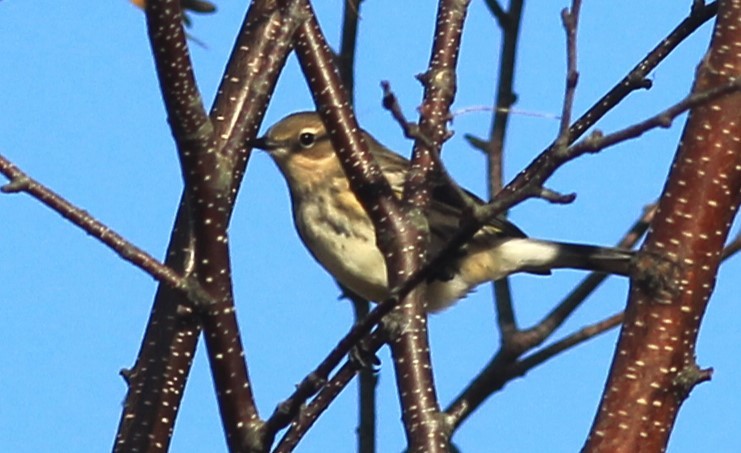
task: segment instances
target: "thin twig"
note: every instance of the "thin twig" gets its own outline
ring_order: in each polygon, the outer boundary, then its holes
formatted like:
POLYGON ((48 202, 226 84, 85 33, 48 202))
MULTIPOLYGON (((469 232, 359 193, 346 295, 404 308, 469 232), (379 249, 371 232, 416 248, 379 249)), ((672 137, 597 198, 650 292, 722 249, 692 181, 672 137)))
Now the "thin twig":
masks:
MULTIPOLYGON (((300 411, 298 416, 292 418, 291 426, 277 446, 273 453, 290 452, 313 424, 347 385, 358 370, 359 365, 357 361, 349 360, 342 367, 327 383, 310 403, 304 407, 299 405, 293 406, 300 411)), ((385 340, 381 330, 377 328, 362 344, 362 350, 369 354, 375 353, 383 345, 385 340)), ((294 393, 287 402, 296 397, 294 393)))
POLYGON ((645 77, 652 71, 683 41, 717 13, 717 1, 706 5, 692 8, 690 15, 681 22, 620 81, 608 92, 593 104, 570 128, 570 144, 581 136, 601 118, 634 91, 641 89, 647 89, 651 87, 651 81, 645 77))
POLYGON ((676 117, 684 113, 691 108, 711 101, 728 94, 741 90, 741 80, 736 80, 725 85, 689 96, 656 115, 618 131, 604 136, 600 131, 595 131, 587 138, 566 149, 551 147, 542 153, 501 192, 497 199, 477 211, 476 220, 482 224, 503 210, 528 198, 544 198, 549 201, 553 201, 551 196, 544 197, 542 183, 559 168, 567 162, 587 153, 595 153, 630 139, 635 138, 651 130, 658 128, 668 128, 676 117))
MULTIPOLYGON (((499 22, 502 34, 502 44, 500 54, 500 61, 497 90, 494 113, 488 141, 482 143, 483 149, 487 155, 488 179, 487 177, 488 196, 490 200, 501 190, 504 184, 503 160, 505 137, 512 106, 517 98, 514 92, 514 81, 516 65, 517 47, 519 41, 522 18, 523 0, 512 0, 506 18, 490 7, 493 13, 499 22)), ((494 301, 496 308, 498 327, 503 336, 517 329, 512 300, 509 279, 505 278, 494 282, 494 301)), ((472 137, 468 136, 468 140, 473 144, 472 137)), ((506 216, 507 212, 503 212, 501 216, 506 216)))
MULTIPOLYGON (((435 149, 436 146, 433 140, 422 132, 418 124, 407 120, 388 81, 382 81, 381 85, 383 92, 382 104, 384 108, 390 112, 393 118, 399 125, 403 133, 406 138, 420 141, 423 145, 429 149, 435 149)), ((434 179, 444 182, 451 194, 461 206, 466 206, 473 207, 471 197, 453 180, 442 161, 439 153, 431 152, 428 158, 432 161, 434 169, 434 179)))
POLYGON ((579 75, 577 65, 577 34, 580 8, 581 4, 581 0, 573 0, 570 9, 563 9, 561 13, 562 22, 566 33, 567 66, 566 75, 565 91, 560 122, 558 137, 556 141, 556 146, 566 147, 570 143, 569 136, 569 128, 577 84, 579 75))
POLYGON ((133 244, 109 227, 96 219, 86 211, 77 207, 44 185, 30 177, 2 155, 0 155, 0 172, 9 179, 9 183, 1 187, 0 191, 4 193, 12 193, 25 192, 65 218, 88 234, 101 242, 117 253, 120 257, 138 267, 158 281, 178 291, 187 295, 189 299, 195 299, 196 304, 208 303, 210 297, 199 287, 197 282, 184 278, 172 269, 163 264, 143 250, 133 244))
POLYGON ((549 360, 557 355, 601 334, 621 324, 624 315, 622 311, 605 319, 584 327, 554 343, 537 351, 510 365, 506 371, 508 375, 509 380, 523 375, 530 370, 549 360))
POLYGON ((383 80, 381 86, 383 91, 382 106, 391 113, 394 120, 398 123, 402 130, 405 138, 421 141, 425 147, 434 148, 434 143, 431 138, 422 133, 418 124, 407 120, 395 95, 391 89, 390 82, 383 80))
MULTIPOLYGON (((602 273, 592 273, 585 278, 552 310, 535 326, 525 331, 530 334, 531 343, 523 346, 528 350, 540 344, 566 321, 570 316, 609 275, 602 273)), ((655 214, 656 209, 655 204, 645 208, 642 215, 631 227, 618 243, 616 247, 627 249, 633 248, 646 232, 655 214)))
POLYGON ((354 103, 354 81, 355 55, 357 44, 358 25, 360 17, 360 7, 363 0, 344 0, 344 7, 341 44, 337 62, 343 83, 348 93, 351 103, 354 103))
POLYGON ((636 137, 656 128, 667 128, 671 126, 674 119, 690 109, 714 100, 728 94, 736 92, 741 90, 741 80, 735 80, 729 83, 705 91, 690 95, 681 101, 662 112, 645 120, 605 136, 599 131, 594 131, 590 136, 571 147, 565 154, 576 157, 586 153, 594 153, 636 137))
POLYGON ((722 255, 722 259, 725 260, 730 258, 736 254, 741 248, 741 233, 739 233, 732 241, 727 244, 723 251, 722 255))
POLYGON ((502 29, 507 28, 511 23, 511 13, 506 12, 497 0, 485 0, 485 4, 489 9, 491 13, 496 19, 502 29))

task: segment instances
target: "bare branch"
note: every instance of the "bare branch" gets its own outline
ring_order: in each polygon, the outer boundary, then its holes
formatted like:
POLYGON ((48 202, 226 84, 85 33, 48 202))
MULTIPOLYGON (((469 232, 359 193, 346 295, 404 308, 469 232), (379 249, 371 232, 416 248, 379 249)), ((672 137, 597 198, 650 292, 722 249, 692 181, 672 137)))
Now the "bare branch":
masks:
POLYGON ((734 80, 726 84, 701 92, 693 94, 662 112, 652 117, 621 130, 604 136, 600 131, 593 132, 590 136, 571 147, 565 154, 576 157, 586 153, 598 152, 616 144, 638 137, 648 131, 658 128, 669 128, 676 117, 691 109, 717 99, 724 96, 741 90, 741 80, 734 80))
POLYGON ((504 10, 497 0, 485 0, 485 4, 489 9, 491 13, 496 19, 502 29, 505 29, 509 27, 512 21, 510 20, 512 16, 504 10))
MULTIPOLYGON (((516 65, 517 49, 520 27, 522 20, 523 0, 513 0, 510 5, 509 12, 505 14, 496 2, 491 2, 500 9, 492 9, 500 24, 502 35, 497 91, 491 128, 487 142, 481 141, 481 149, 488 154, 488 192, 490 200, 503 186, 503 153, 506 130, 512 106, 515 102, 516 96, 513 90, 516 65), (501 11, 500 15, 495 11, 501 11)), ((490 1, 486 3, 491 9, 490 1)))
POLYGON ((700 6, 696 2, 689 16, 685 19, 667 36, 619 82, 607 93, 594 103, 592 107, 573 124, 570 129, 570 143, 574 142, 608 112, 635 90, 651 88, 651 81, 645 78, 654 69, 682 42, 696 30, 715 15, 717 11, 717 1, 709 4, 700 6))
MULTIPOLYGON (((488 179, 487 177, 488 198, 492 199, 504 186, 503 163, 505 136, 512 106, 515 102, 514 83, 516 64, 517 48, 522 17, 523 0, 511 0, 509 12, 505 15, 501 8, 497 9, 491 6, 499 7, 498 3, 492 1, 490 8, 499 22, 502 34, 497 92, 492 123, 488 141, 481 141, 480 148, 487 153, 488 179)), ((511 332, 517 329, 512 302, 509 279, 505 278, 494 282, 494 293, 498 325, 500 332, 511 332)), ((468 136, 469 142, 476 143, 471 141, 474 137, 468 136)), ((501 214, 506 217, 506 211, 501 214)))
POLYGON ((390 112, 394 120, 398 123, 402 130, 405 137, 409 139, 421 141, 424 146, 431 148, 435 146, 431 138, 424 135, 417 124, 407 120, 395 95, 391 89, 389 81, 382 81, 381 85, 383 92, 382 104, 384 108, 390 112))
POLYGON ((542 349, 512 364, 507 371, 510 375, 509 379, 522 376, 530 370, 563 352, 570 349, 611 329, 620 325, 623 319, 624 313, 620 312, 609 317, 603 320, 585 327, 542 349))
MULTIPOLYGON (((279 10, 272 5, 268 10, 261 1, 248 11, 226 70, 211 115, 213 127, 214 146, 222 157, 218 159, 229 185, 219 217, 225 226, 232 211, 232 207, 248 158, 244 145, 246 135, 254 136, 259 126, 264 110, 288 51, 296 20, 285 10, 279 10)), ((128 374, 129 389, 116 438, 115 451, 149 450, 154 445, 167 449, 200 332, 200 321, 194 313, 181 313, 182 297, 160 285, 136 364, 128 374)), ((192 272, 196 265, 195 236, 187 203, 181 202, 167 254, 167 264, 175 269, 192 272)), ((237 393, 230 396, 238 406, 234 411, 244 415, 247 422, 241 425, 241 433, 231 435, 230 446, 240 450, 245 444, 258 445, 262 442, 262 425, 251 397, 243 393, 252 391, 241 382, 237 393)), ((243 367, 243 359, 235 347, 224 358, 226 369, 243 367)), ((216 384, 224 390, 220 394, 228 394, 228 385, 216 384)), ((233 317, 233 310, 223 310, 224 314, 233 317)), ((221 326, 228 330, 231 320, 221 326)), ((239 335, 235 328, 229 335, 239 335)), ((238 427, 237 423, 228 422, 231 427, 238 427)))
POLYGON ((692 95, 706 98, 704 102, 693 103, 650 233, 638 258, 622 330, 598 412, 583 451, 665 451, 673 426, 682 404, 694 387, 710 377, 710 370, 701 370, 697 364, 695 346, 702 319, 712 292, 725 241, 741 200, 741 123, 737 120, 741 107, 741 92, 719 97, 722 91, 738 90, 741 73, 741 53, 727 51, 741 40, 741 30, 737 26, 741 18, 741 0, 721 1, 709 51, 698 68, 692 95))
POLYGON ((77 207, 47 187, 30 177, 2 155, 0 155, 0 172, 8 178, 10 182, 0 188, 2 193, 12 193, 25 192, 65 218, 91 236, 97 239, 117 253, 120 257, 146 272, 156 280, 179 292, 196 305, 210 303, 209 295, 194 280, 184 278, 172 269, 163 264, 143 250, 128 241, 112 229, 96 219, 87 212, 77 207))
POLYGON ((562 10, 561 15, 562 21, 566 34, 567 64, 566 75, 566 83, 559 130, 558 137, 555 142, 555 146, 560 147, 565 147, 570 143, 569 134, 569 126, 571 118, 577 83, 579 75, 577 68, 577 33, 579 16, 581 4, 581 0, 573 0, 571 8, 562 10))
POLYGON ((729 243, 725 247, 722 254, 722 259, 725 260, 730 258, 736 254, 741 248, 741 234, 739 234, 729 243))
POLYGON ((337 62, 340 72, 343 84, 346 89, 352 104, 354 96, 354 79, 355 57, 358 28, 358 24, 360 17, 360 7, 363 0, 347 0, 343 2, 344 4, 344 9, 342 31, 342 38, 337 62))
MULTIPOLYGON (((497 199, 477 212, 477 218, 481 223, 493 217, 503 210, 528 198, 543 195, 542 188, 542 183, 559 168, 567 162, 587 153, 597 152, 628 139, 637 137, 650 130, 660 127, 668 127, 673 119, 685 112, 691 108, 708 103, 721 97, 741 90, 741 80, 735 80, 724 85, 691 95, 678 103, 652 117, 617 132, 607 135, 603 135, 597 131, 584 140, 566 149, 550 148, 542 153, 501 192, 497 199)), ((569 197, 555 197, 556 201, 567 202, 569 197)))
POLYGON ((245 450, 244 440, 255 436, 247 433, 255 427, 251 422, 257 418, 256 409, 248 376, 233 300, 227 229, 229 221, 232 167, 219 156, 212 122, 206 112, 197 87, 183 27, 179 0, 149 0, 146 9, 148 31, 160 86, 173 135, 177 144, 193 235, 194 259, 193 276, 216 303, 197 308, 205 334, 205 340, 228 444, 232 450, 245 450))
MULTIPOLYGON (((294 406, 300 413, 298 417, 294 417, 290 428, 276 448, 273 453, 292 452, 294 447, 318 418, 329 406, 350 381, 358 370, 358 365, 357 361, 349 360, 321 390, 311 403, 304 407, 294 406)), ((372 333, 361 345, 364 352, 373 353, 379 349, 385 341, 383 332, 379 329, 372 333)), ((292 400, 296 396, 295 392, 287 401, 292 400)))

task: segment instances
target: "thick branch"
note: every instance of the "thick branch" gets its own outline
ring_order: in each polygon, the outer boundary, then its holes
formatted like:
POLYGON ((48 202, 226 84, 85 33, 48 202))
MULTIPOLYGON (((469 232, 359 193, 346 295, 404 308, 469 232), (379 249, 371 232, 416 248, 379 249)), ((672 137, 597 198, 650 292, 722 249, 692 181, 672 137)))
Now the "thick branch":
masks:
MULTIPOLYGON (((180 403, 200 330, 197 316, 181 309, 183 299, 164 286, 160 285, 136 365, 127 375, 130 386, 116 439, 116 451, 148 450, 153 445, 167 448, 180 403)), ((266 103, 274 87, 278 74, 289 49, 290 38, 295 27, 285 12, 258 4, 251 7, 245 19, 226 70, 211 116, 213 122, 215 145, 221 156, 225 180, 229 181, 228 202, 224 203, 224 223, 231 212, 233 201, 249 155, 244 151, 244 139, 247 134, 254 136, 259 126, 266 103)), ((180 207, 168 250, 166 263, 178 270, 192 269, 195 265, 194 240, 188 207, 183 201, 180 207)), ((248 421, 242 427, 240 433, 234 434, 235 422, 228 421, 232 447, 238 444, 256 445, 259 451, 262 439, 261 428, 252 397, 231 398, 241 406, 241 419, 248 421)), ((231 353, 225 358, 235 363, 226 368, 233 368, 244 360, 231 353)), ((239 393, 250 391, 247 385, 239 393)), ((227 385, 216 384, 225 390, 227 385)))
MULTIPOLYGON (((444 171, 439 162, 439 155, 443 142, 451 136, 446 126, 450 118, 450 107, 455 97, 457 87, 456 70, 462 32, 469 1, 441 0, 437 11, 436 24, 428 69, 418 77, 425 89, 423 101, 420 107, 419 136, 415 141, 411 165, 405 181, 404 201, 413 219, 411 225, 415 225, 412 251, 427 250, 428 236, 425 214, 430 201, 429 181, 434 173, 444 171), (418 226, 424 225, 425 231, 418 226)), ((408 450, 414 452, 429 452, 448 451, 451 427, 441 412, 433 379, 427 328, 426 307, 423 288, 419 288, 404 300, 398 311, 402 315, 403 329, 389 341, 396 371, 397 386, 402 404, 402 415, 409 444, 408 450)), ((416 259, 412 266, 405 269, 404 277, 411 275, 411 271, 418 271, 426 260, 426 254, 412 253, 416 259)))
POLYGON ((227 231, 231 193, 231 164, 217 153, 213 126, 205 110, 196 84, 180 15, 179 0, 150 0, 147 5, 147 24, 161 90, 168 114, 169 123, 178 148, 193 236, 194 257, 192 275, 214 299, 215 303, 196 308, 203 328, 222 419, 228 443, 232 450, 243 450, 242 439, 248 437, 246 432, 252 420, 257 418, 234 307, 227 231))
MULTIPOLYGON (((738 113, 741 109, 741 93, 735 93, 695 107, 691 112, 649 236, 639 265, 643 272, 633 281, 624 323, 603 398, 584 450, 590 452, 664 451, 681 404, 696 384, 709 378, 710 370, 700 370, 695 361, 695 345, 702 317, 713 289, 725 239, 741 200, 741 125, 738 113)), ((699 93, 741 78, 741 53, 735 51, 741 44, 741 0, 719 1, 718 17, 709 53, 701 64, 693 91, 699 93)))

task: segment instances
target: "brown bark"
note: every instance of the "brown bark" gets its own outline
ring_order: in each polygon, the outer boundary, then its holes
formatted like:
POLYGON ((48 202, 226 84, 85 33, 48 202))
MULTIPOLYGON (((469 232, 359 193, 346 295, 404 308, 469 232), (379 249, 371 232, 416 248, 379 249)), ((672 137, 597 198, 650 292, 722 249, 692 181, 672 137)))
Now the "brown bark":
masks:
MULTIPOLYGON (((695 108, 691 111, 651 230, 636 266, 623 328, 601 404, 584 450, 590 452, 641 452, 664 451, 681 405, 696 384, 710 378, 711 370, 701 370, 695 362, 695 345, 700 324, 713 288, 724 244, 741 198, 741 93, 736 92, 695 108)), ((693 91, 697 93, 728 83, 741 75, 741 0, 720 1, 718 15, 709 52, 699 67, 693 91)))

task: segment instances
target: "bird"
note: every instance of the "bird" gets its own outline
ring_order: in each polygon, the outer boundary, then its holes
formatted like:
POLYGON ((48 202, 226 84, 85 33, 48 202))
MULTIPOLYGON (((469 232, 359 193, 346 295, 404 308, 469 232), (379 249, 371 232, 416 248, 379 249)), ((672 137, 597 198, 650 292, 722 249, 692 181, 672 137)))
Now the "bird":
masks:
MULTIPOLYGON (((390 295, 384 258, 376 243, 375 231, 372 221, 353 192, 335 151, 324 123, 316 112, 306 111, 288 115, 269 128, 263 136, 246 142, 248 146, 267 151, 287 183, 291 201, 294 224, 300 238, 315 260, 342 285, 369 301, 381 302, 390 295)), ((426 311, 438 312, 452 305, 483 283, 498 280, 518 272, 549 274, 552 269, 569 268, 629 276, 634 253, 623 249, 532 239, 510 221, 497 216, 486 223, 443 269, 434 269, 426 281, 426 311)), ((429 226, 429 241, 428 256, 433 256, 444 247, 459 227, 467 203, 483 204, 482 200, 466 190, 458 191, 465 199, 451 195, 450 184, 457 184, 448 178, 432 176, 431 202, 425 213, 429 226)), ((367 145, 395 194, 400 197, 409 164, 407 159, 385 147, 366 131, 360 131, 367 145)))

